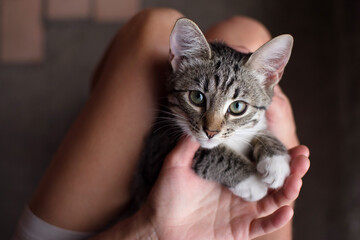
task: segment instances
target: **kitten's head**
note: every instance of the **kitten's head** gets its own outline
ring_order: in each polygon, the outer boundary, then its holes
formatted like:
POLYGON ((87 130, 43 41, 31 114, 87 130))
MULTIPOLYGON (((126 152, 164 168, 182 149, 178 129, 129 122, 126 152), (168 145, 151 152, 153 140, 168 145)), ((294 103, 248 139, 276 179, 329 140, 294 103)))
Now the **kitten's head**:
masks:
POLYGON ((208 43, 197 25, 190 20, 182 17, 176 23, 170 37, 170 60, 173 72, 168 81, 168 98, 172 112, 176 115, 176 121, 186 134, 193 136, 204 148, 211 148, 228 141, 241 138, 265 127, 265 111, 271 102, 274 87, 280 80, 285 66, 289 59, 294 39, 289 35, 282 35, 273 39, 251 54, 243 54, 234 50, 223 43, 208 43))

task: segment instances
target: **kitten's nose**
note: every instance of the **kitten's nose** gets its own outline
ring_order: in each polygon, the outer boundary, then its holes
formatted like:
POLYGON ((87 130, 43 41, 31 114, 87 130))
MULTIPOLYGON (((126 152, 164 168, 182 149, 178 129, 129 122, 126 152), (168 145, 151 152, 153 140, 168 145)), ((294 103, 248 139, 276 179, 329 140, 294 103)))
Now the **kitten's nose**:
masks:
POLYGON ((206 128, 204 128, 204 130, 206 134, 209 139, 213 138, 216 134, 220 132, 219 130, 210 130, 206 128))

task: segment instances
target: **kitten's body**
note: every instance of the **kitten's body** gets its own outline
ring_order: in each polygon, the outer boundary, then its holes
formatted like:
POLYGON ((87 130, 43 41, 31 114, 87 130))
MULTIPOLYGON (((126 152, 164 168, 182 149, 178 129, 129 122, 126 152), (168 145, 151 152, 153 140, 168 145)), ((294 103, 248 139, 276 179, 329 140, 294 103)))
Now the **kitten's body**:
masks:
POLYGON ((136 193, 142 192, 139 196, 141 201, 146 196, 157 176, 164 158, 173 147, 181 133, 191 136, 202 145, 195 155, 193 165, 194 171, 203 178, 218 182, 229 188, 233 193, 249 201, 255 201, 266 195, 268 188, 277 188, 282 186, 290 171, 289 166, 289 156, 283 144, 267 131, 265 112, 271 102, 274 85, 280 80, 284 68, 289 58, 292 45, 292 38, 287 34, 274 39, 252 54, 245 54, 238 52, 222 43, 207 43, 201 32, 195 24, 187 19, 179 19, 170 37, 170 60, 173 71, 167 82, 168 98, 167 106, 158 119, 153 132, 147 141, 146 147, 141 161, 136 193))

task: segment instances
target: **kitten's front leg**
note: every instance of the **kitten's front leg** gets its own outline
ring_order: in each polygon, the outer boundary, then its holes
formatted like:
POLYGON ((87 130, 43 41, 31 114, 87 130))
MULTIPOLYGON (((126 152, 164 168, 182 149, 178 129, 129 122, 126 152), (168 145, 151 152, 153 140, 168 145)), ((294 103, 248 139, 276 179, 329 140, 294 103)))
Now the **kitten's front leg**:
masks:
POLYGON ((220 145, 220 146, 210 149, 201 148, 196 152, 193 163, 193 169, 198 175, 206 179, 215 181, 226 186, 236 195, 248 201, 256 201, 262 198, 266 195, 268 187, 262 180, 261 176, 257 172, 255 165, 248 159, 244 156, 236 153, 230 149, 220 145))
POLYGON ((253 144, 254 148, 253 153, 255 160, 257 163, 256 167, 259 173, 262 173, 263 181, 268 184, 270 188, 277 188, 282 187, 286 178, 290 173, 290 157, 285 146, 276 138, 272 134, 267 131, 262 131, 254 137, 253 144))

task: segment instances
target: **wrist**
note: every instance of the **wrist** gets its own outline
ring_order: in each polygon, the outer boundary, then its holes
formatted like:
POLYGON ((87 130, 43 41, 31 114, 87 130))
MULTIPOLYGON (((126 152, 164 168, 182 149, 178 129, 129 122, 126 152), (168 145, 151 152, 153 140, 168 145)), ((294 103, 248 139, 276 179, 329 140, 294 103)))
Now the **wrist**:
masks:
POLYGON ((109 239, 116 240, 130 240, 137 239, 135 240, 152 239, 158 239, 157 234, 148 216, 146 209, 142 208, 136 214, 118 223, 108 230, 91 239, 94 240, 105 240, 109 239))
POLYGON ((150 239, 158 239, 158 236, 156 230, 149 217, 149 214, 145 204, 135 215, 134 215, 132 220, 133 222, 133 230, 130 235, 128 239, 134 239, 134 233, 135 235, 137 240, 150 239))
POLYGON ((142 207, 137 213, 123 223, 121 223, 118 227, 119 232, 121 232, 120 238, 117 239, 134 239, 138 240, 149 239, 158 239, 155 229, 150 221, 146 207, 142 207))

